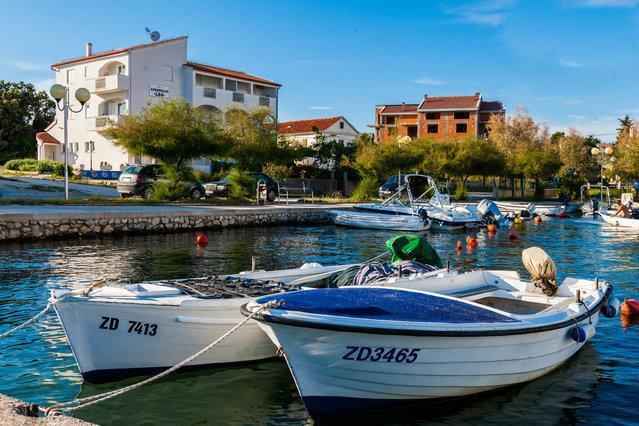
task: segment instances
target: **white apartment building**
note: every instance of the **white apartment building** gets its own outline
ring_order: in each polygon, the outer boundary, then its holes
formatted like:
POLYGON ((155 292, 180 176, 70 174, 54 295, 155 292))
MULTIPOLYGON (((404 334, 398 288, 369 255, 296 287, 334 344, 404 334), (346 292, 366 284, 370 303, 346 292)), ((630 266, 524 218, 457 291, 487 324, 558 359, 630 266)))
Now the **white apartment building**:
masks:
MULTIPOLYGON (((83 57, 63 61, 52 65, 56 82, 69 88, 71 108, 78 110, 79 106, 73 95, 78 88, 85 87, 91 92, 91 98, 80 113, 69 113, 68 130, 69 162, 75 169, 120 171, 129 164, 153 162, 150 158, 135 157, 115 145, 104 134, 111 121, 117 122, 122 115, 137 114, 148 104, 176 96, 182 97, 194 105, 223 113, 232 107, 251 108, 259 105, 269 107, 277 120, 278 106, 278 91, 281 85, 275 82, 243 72, 197 63, 187 59, 187 36, 183 36, 99 53, 93 53, 92 44, 88 43, 83 57)), ((63 113, 57 110, 55 119, 47 129, 36 136, 38 144, 38 158, 63 161, 63 113)), ((197 166, 206 167, 206 162, 197 162, 197 166)))

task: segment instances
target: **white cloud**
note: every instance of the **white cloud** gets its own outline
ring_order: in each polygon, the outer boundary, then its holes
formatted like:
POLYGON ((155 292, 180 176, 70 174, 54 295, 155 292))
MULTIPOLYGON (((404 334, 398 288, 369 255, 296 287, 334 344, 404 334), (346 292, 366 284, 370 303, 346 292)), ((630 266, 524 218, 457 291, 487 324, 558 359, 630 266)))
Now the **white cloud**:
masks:
POLYGON ((333 108, 326 106, 310 106, 307 108, 311 109, 316 110, 330 110, 333 108))
POLYGON ((450 8, 445 11, 450 14, 456 15, 459 21, 478 25, 495 27, 501 25, 506 19, 506 11, 514 6, 516 2, 515 0, 493 0, 479 2, 454 8, 450 8))
POLYGON ((633 7, 639 4, 639 0, 573 0, 571 3, 576 6, 595 8, 600 7, 617 7, 615 8, 624 7, 633 7))
POLYGON ((563 67, 574 68, 579 68, 584 66, 580 63, 576 61, 567 59, 566 58, 562 58, 557 61, 558 65, 559 65, 563 67))
POLYGON ((437 79, 431 78, 425 76, 414 80, 412 81, 416 83, 423 85, 442 85, 445 83, 442 81, 437 79))
POLYGON ((562 105, 567 107, 574 106, 578 106, 583 104, 583 102, 579 100, 566 100, 561 103, 562 105))
POLYGON ((2 64, 16 69, 22 71, 47 71, 49 67, 45 64, 29 62, 25 61, 1 61, 2 64))

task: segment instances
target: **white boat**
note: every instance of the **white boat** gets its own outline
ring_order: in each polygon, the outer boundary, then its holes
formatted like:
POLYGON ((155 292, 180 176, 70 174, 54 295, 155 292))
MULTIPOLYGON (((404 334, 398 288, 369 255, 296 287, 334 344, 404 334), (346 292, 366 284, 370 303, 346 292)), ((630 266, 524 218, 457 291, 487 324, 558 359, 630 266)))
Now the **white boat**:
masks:
POLYGON ((382 203, 363 203, 357 204, 353 207, 358 210, 380 214, 405 215, 427 217, 431 220, 431 229, 447 231, 470 229, 476 228, 482 224, 482 217, 463 206, 451 203, 448 194, 441 194, 434 179, 429 176, 417 174, 408 174, 403 176, 403 181, 395 194, 382 203), (423 201, 429 194, 433 194, 428 201, 423 201), (417 196, 414 194, 422 194, 417 196))
MULTIPOLYGON (((247 272, 229 276, 228 280, 217 277, 147 282, 132 284, 107 284, 88 290, 53 290, 51 298, 70 345, 83 378, 88 381, 98 383, 136 375, 149 374, 163 370, 186 358, 221 336, 243 319, 239 308, 259 295, 329 285, 327 281, 337 273, 358 265, 322 266, 318 264, 305 264, 300 268, 283 270, 247 272)), ((236 363, 251 362, 274 357, 277 349, 254 321, 249 321, 212 350, 188 365, 185 369, 198 369, 236 363)), ((427 272, 409 273, 404 277, 393 277, 377 285, 398 282, 402 285, 413 286, 430 279, 452 275, 457 272, 446 269, 437 269, 427 272)))
POLYGON ((606 210, 611 206, 610 191, 609 187, 601 184, 599 185, 592 185, 588 183, 588 184, 582 186, 580 190, 580 201, 583 214, 588 215, 597 215, 600 209, 606 210), (598 188, 600 191, 599 199, 590 197, 590 189, 594 188, 598 188))
POLYGON ((314 420, 356 411, 437 401, 476 394, 535 379, 559 367, 578 351, 593 337, 601 311, 607 316, 615 316, 619 301, 611 301, 612 287, 603 282, 566 278, 552 297, 529 291, 532 284, 522 281, 516 272, 482 271, 439 279, 440 283, 449 295, 422 290, 411 290, 395 287, 345 287, 331 290, 321 289, 262 297, 243 308, 245 314, 258 312, 256 318, 267 334, 282 351, 306 408, 314 420))
MULTIPOLYGON (((352 265, 322 266, 310 264, 297 269, 263 272, 249 272, 231 276, 231 281, 241 279, 247 283, 247 287, 231 286, 225 289, 224 283, 213 282, 214 287, 207 287, 214 295, 205 296, 192 289, 210 285, 213 278, 160 281, 123 285, 106 285, 95 288, 87 294, 72 290, 53 290, 51 301, 57 301, 55 308, 68 340, 83 378, 90 382, 102 382, 135 375, 153 373, 171 366, 191 355, 225 333, 242 319, 238 308, 258 295, 298 288, 294 286, 287 288, 272 283, 290 283, 312 276, 315 281, 352 265), (253 296, 248 295, 251 285, 251 280, 270 281, 252 291, 253 296)), ((249 322, 211 351, 194 361, 188 368, 204 368, 210 366, 253 361, 275 356, 275 347, 254 322, 249 322)))
POLYGON ((327 214, 335 224, 344 226, 374 229, 406 231, 412 231, 419 232, 428 230, 431 226, 431 220, 418 214, 389 214, 361 211, 335 210, 329 210, 327 214))
POLYGON ((620 227, 629 228, 639 229, 639 219, 631 218, 623 218, 619 216, 612 216, 610 211, 604 209, 600 209, 598 213, 604 221, 608 224, 620 227))

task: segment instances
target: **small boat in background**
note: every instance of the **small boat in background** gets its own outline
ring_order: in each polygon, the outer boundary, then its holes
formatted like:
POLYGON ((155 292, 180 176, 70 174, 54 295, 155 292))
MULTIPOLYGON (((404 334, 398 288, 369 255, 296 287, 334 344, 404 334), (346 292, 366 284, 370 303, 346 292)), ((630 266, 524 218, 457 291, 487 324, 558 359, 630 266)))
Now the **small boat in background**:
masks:
POLYGON ((283 353, 308 413, 315 420, 363 410, 402 406, 471 395, 535 379, 562 365, 578 351, 594 336, 600 313, 614 317, 618 303, 609 303, 613 287, 596 281, 568 278, 557 288, 551 277, 556 272, 539 248, 524 261, 528 269, 532 261, 533 282, 522 281, 516 272, 488 271, 451 276, 440 280, 436 291, 410 290, 394 287, 345 287, 329 290, 321 289, 261 297, 242 308, 245 315, 261 310, 255 317, 267 334, 283 353), (538 286, 539 279, 547 281, 548 287, 538 286))
POLYGON ((337 210, 329 210, 327 214, 335 224, 344 226, 373 229, 422 232, 430 229, 432 221, 426 216, 419 215, 419 212, 411 214, 396 214, 380 213, 361 211, 337 210))
POLYGON ((625 218, 618 216, 612 216, 609 210, 600 209, 598 213, 604 221, 608 224, 620 227, 629 228, 639 229, 639 219, 635 218, 625 218))
POLYGON ((584 215, 594 215, 598 214, 599 210, 607 210, 611 205, 610 190, 608 186, 586 184, 581 187, 580 194, 581 211, 582 211, 584 215), (590 189, 600 189, 599 197, 592 198, 590 195, 590 189))

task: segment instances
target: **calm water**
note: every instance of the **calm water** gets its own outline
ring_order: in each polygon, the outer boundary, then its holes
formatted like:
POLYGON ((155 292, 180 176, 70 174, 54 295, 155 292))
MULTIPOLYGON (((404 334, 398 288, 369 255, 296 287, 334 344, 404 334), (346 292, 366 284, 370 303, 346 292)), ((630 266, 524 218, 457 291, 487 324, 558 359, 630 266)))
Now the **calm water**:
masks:
MULTIPOLYGON (((258 266, 263 269, 296 267, 307 260, 326 264, 359 261, 373 257, 384 250, 384 241, 395 234, 386 232, 329 227, 264 227, 210 232, 207 249, 195 249, 193 233, 0 245, 0 332, 29 318, 45 306, 49 289, 84 280, 94 280, 105 277, 124 280, 179 278, 240 271, 250 268, 250 256, 259 255, 258 266)), ((622 327, 619 318, 609 320, 602 318, 595 337, 572 361, 544 378, 491 395, 442 407, 396 412, 366 420, 372 423, 406 424, 445 423, 514 423, 518 421, 543 424, 586 423, 636 424, 639 413, 639 326, 622 327)), ((128 394, 78 412, 77 417, 103 424, 274 424, 297 425, 309 422, 285 363, 280 360, 250 366, 173 375, 128 394)), ((519 257, 523 248, 533 245, 542 246, 555 260, 561 278, 570 275, 588 278, 601 277, 614 284, 616 297, 639 297, 639 234, 613 228, 591 219, 554 219, 538 225, 529 223, 517 229, 518 239, 510 242, 507 229, 490 238, 483 231, 477 235, 479 247, 457 254, 455 244, 463 235, 429 233, 428 238, 443 258, 463 269, 481 267, 524 270, 519 257)), ((97 386, 83 383, 57 319, 51 314, 45 320, 0 342, 0 392, 43 405, 109 390, 134 382, 138 379, 97 386)))

